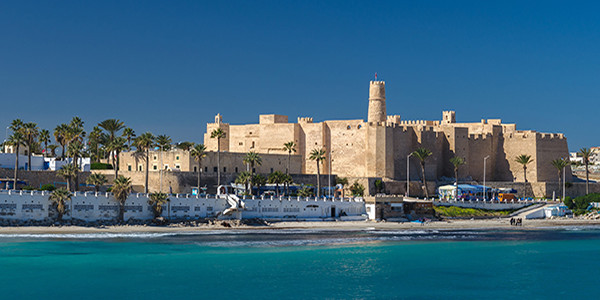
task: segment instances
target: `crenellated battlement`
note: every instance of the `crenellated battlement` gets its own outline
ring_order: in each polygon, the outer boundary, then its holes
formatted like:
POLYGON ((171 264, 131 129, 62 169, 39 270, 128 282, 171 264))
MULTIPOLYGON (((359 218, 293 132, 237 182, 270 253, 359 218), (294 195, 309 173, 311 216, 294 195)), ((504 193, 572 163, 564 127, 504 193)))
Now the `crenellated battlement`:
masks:
POLYGON ((299 123, 313 123, 313 118, 311 117, 299 117, 297 118, 298 122, 299 123))
POLYGON ((469 139, 474 140, 483 140, 494 137, 489 133, 477 133, 475 134, 469 134, 469 139))
POLYGON ((387 116, 387 122, 390 123, 395 123, 397 124, 401 122, 401 116, 399 115, 389 115, 391 116, 387 116))
POLYGON ((403 121, 400 121, 400 125, 414 126, 418 125, 435 126, 439 125, 440 123, 439 121, 423 120, 407 120, 403 121))

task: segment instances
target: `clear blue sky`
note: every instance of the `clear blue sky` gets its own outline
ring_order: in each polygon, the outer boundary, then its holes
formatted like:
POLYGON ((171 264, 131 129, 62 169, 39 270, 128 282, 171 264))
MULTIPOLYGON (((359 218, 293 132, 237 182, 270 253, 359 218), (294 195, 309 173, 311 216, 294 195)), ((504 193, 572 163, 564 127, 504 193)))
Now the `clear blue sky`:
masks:
POLYGON ((386 83, 388 114, 400 114, 403 119, 440 119, 442 110, 456 109, 458 121, 478 121, 482 118, 497 118, 516 123, 519 129, 566 133, 572 152, 583 146, 600 145, 599 117, 600 107, 600 6, 598 2, 460 1, 365 2, 343 1, 244 1, 238 2, 216 1, 2 1, 0 6, 0 122, 6 126, 14 118, 37 122, 41 127, 50 129, 76 115, 84 119, 87 130, 102 119, 119 118, 139 133, 146 131, 173 136, 173 141, 201 142, 206 122, 212 121, 216 113, 223 113, 225 121, 234 124, 257 122, 259 113, 286 114, 293 120, 298 116, 312 116, 316 121, 330 119, 366 119, 368 84, 376 71, 386 83))

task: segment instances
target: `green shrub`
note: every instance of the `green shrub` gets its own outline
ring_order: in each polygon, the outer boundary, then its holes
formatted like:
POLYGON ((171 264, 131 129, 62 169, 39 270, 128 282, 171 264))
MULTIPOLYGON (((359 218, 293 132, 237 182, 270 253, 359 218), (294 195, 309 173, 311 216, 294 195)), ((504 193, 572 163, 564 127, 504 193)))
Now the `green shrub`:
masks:
MULTIPOLYGON (((587 208, 591 202, 600 202, 600 193, 593 193, 583 196, 581 196, 577 197, 571 201, 573 201, 573 208, 577 209, 581 209, 583 210, 587 209, 587 208)), ((566 203, 564 204, 568 206, 566 203)))
POLYGON ((313 189, 312 188, 308 186, 304 186, 298 191, 298 195, 301 197, 310 197, 314 195, 313 189))
POLYGON ((57 188, 52 184, 45 184, 41 186, 40 190, 45 191, 53 191, 57 188))
POLYGON ((356 180, 350 188, 350 191, 353 196, 358 196, 362 197, 364 195, 364 191, 365 189, 363 185, 358 183, 356 180))
POLYGON ((30 191, 35 190, 35 188, 31 186, 27 185, 29 186, 26 186, 22 187, 22 190, 26 190, 30 191))
POLYGON ((383 192, 384 188, 384 182, 381 180, 379 179, 374 182, 375 188, 377 193, 379 193, 383 192))
POLYGON ((97 163, 92 163, 90 167, 92 171, 93 170, 108 170, 113 169, 112 165, 111 164, 101 163, 95 162, 97 163))
POLYGON ((468 208, 464 208, 453 206, 434 206, 434 209, 437 215, 441 216, 450 217, 486 217, 495 217, 506 216, 515 211, 516 210, 498 210, 500 211, 492 210, 478 209, 468 208))
POLYGON ((568 196, 563 200, 563 202, 568 208, 572 210, 574 208, 574 204, 572 198, 568 196))

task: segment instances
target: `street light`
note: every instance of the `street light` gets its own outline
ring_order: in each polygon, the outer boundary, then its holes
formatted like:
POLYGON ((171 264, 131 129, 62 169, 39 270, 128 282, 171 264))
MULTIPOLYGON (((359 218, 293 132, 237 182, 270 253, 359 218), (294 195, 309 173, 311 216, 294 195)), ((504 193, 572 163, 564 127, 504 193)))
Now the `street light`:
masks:
POLYGON ((410 196, 409 195, 410 187, 410 158, 413 154, 414 153, 410 153, 407 157, 407 177, 406 182, 407 180, 406 197, 410 196))
POLYGON ((328 181, 329 189, 328 187, 329 193, 329 198, 331 198, 331 183, 332 165, 332 156, 333 150, 330 150, 329 157, 329 172, 328 181))
POLYGON ((485 157, 484 158, 484 168, 483 177, 484 195, 484 201, 487 200, 487 196, 486 179, 486 162, 489 157, 489 155, 485 157))
POLYGON ((566 167, 567 166, 563 167, 563 191, 562 200, 564 203, 565 195, 565 190, 566 186, 565 182, 566 180, 566 167))

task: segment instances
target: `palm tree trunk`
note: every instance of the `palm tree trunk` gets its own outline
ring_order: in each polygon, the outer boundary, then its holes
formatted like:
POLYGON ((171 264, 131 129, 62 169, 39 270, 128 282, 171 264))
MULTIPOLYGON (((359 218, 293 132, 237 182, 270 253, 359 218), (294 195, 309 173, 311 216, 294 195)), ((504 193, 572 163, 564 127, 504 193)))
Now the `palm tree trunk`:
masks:
POLYGON ((562 170, 559 169, 558 174, 558 184, 559 182, 558 190, 558 194, 560 198, 561 193, 560 195, 561 189, 561 179, 562 175, 561 177, 562 170))
POLYGON ((63 144, 61 144, 61 160, 64 160, 65 150, 65 145, 63 144))
POLYGON ((317 159, 317 197, 320 197, 320 173, 319 162, 317 159))
POLYGON ((19 154, 19 146, 17 143, 16 149, 15 156, 16 154, 15 164, 14 175, 13 186, 13 190, 16 190, 17 188, 17 180, 18 172, 19 154))
POLYGON ((455 177, 456 185, 458 185, 458 170, 459 169, 455 168, 455 177))
POLYGON ((429 198, 428 196, 428 192, 426 179, 425 174, 425 164, 423 160, 421 163, 422 173, 423 187, 426 199, 427 198, 429 198))
POLYGON ((525 165, 523 169, 524 169, 524 182, 527 183, 527 179, 526 174, 527 167, 525 165))
POLYGON ((45 146, 44 151, 44 157, 45 157, 49 156, 47 154, 47 142, 44 142, 45 146))
POLYGON ((122 222, 124 222, 124 203, 120 202, 119 203, 119 220, 122 222))
POLYGON ((28 145, 28 168, 27 168, 30 172, 31 170, 31 147, 29 142, 28 145))
POLYGON ((148 186, 149 168, 149 148, 147 148, 146 151, 146 159, 145 176, 145 192, 147 195, 148 191, 148 186))
MULTIPOLYGON (((290 163, 291 155, 291 151, 288 151, 288 163, 286 171, 286 175, 289 175, 290 163)), ((286 181, 285 185, 286 189, 286 195, 289 195, 289 185, 286 181)))
POLYGON ((217 187, 220 186, 220 138, 217 138, 218 148, 218 157, 217 166, 218 164, 217 173, 217 187))
POLYGON ((69 175, 67 178, 66 176, 67 185, 67 189, 70 193, 71 189, 70 184, 71 180, 69 179, 71 179, 69 175))

